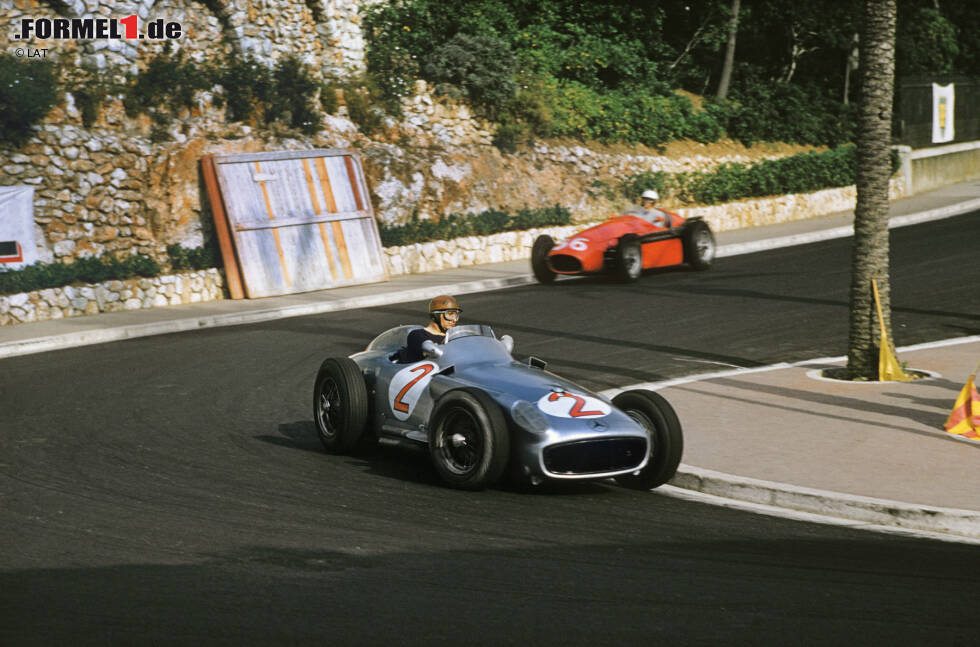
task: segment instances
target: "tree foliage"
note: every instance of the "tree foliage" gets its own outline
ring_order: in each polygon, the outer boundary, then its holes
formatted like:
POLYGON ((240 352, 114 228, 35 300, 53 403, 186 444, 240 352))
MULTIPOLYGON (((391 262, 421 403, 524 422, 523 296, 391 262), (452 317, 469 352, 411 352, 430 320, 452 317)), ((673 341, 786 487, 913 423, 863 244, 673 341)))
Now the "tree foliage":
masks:
MULTIPOLYGON (((727 99, 695 111, 672 99, 677 89, 703 96, 714 96, 720 82, 734 3, 730 0, 628 0, 601 4, 588 0, 459 0, 450 7, 439 0, 392 0, 367 10, 368 70, 391 103, 412 91, 414 79, 423 78, 471 101, 501 124, 497 139, 511 147, 532 136, 558 135, 658 145, 680 136, 710 141, 726 134, 747 143, 776 140, 833 146, 854 139, 854 110, 846 99, 860 100, 849 77, 848 61, 859 29, 861 4, 834 0, 741 0, 736 52, 727 99), (669 114, 651 116, 648 111, 662 109, 669 114), (496 53, 498 60, 486 61, 488 51, 496 53)), ((980 15, 973 0, 899 0, 897 74, 976 74, 980 60, 980 15)))

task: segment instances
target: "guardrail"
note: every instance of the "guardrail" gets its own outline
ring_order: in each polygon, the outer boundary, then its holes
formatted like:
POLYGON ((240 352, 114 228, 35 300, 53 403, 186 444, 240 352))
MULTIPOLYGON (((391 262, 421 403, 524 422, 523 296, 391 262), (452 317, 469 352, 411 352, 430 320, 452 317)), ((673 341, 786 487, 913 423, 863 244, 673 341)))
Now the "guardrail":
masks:
POLYGON ((980 179, 980 141, 959 143, 913 150, 907 146, 897 146, 901 164, 899 172, 904 178, 909 196, 965 181, 980 179))

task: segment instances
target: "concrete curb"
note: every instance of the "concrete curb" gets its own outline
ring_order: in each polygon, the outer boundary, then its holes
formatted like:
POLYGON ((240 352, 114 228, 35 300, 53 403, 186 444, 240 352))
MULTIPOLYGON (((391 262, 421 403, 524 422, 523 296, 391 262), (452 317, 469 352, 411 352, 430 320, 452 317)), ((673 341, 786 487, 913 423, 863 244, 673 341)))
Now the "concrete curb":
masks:
POLYGON ((894 527, 971 539, 980 539, 980 512, 953 508, 942 508, 801 487, 780 483, 732 475, 682 464, 669 484, 676 487, 733 500, 850 520, 869 524, 894 527))
MULTIPOLYGON (((803 244, 853 236, 853 224, 824 230, 743 243, 738 243, 721 246, 717 249, 716 256, 721 257, 743 254, 803 244)), ((975 210, 980 209, 980 199, 975 199, 953 205, 912 214, 891 218, 888 225, 889 229, 918 224, 951 217, 975 210)))

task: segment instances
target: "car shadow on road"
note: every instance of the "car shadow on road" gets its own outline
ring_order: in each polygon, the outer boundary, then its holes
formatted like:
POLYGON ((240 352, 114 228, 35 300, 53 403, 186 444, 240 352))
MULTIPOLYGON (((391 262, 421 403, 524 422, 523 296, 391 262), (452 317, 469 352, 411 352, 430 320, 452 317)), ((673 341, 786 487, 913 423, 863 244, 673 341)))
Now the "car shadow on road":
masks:
MULTIPOLYGON (((369 443, 346 455, 333 456, 367 473, 390 479, 439 487, 445 487, 436 472, 423 446, 389 446, 369 443)), ((611 479, 606 481, 547 481, 537 485, 533 485, 514 475, 506 474, 492 489, 514 493, 538 495, 594 495, 609 491, 610 487, 618 487, 611 479)), ((315 423, 311 420, 301 420, 278 425, 279 435, 266 434, 254 436, 257 440, 280 447, 326 454, 317 434, 315 423)))

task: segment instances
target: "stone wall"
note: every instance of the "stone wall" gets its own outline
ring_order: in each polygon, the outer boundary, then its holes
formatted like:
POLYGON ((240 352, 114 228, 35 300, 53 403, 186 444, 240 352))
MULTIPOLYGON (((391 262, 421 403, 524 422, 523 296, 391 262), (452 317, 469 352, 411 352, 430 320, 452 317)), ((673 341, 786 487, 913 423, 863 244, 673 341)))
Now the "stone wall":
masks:
POLYGON ((223 275, 217 268, 149 278, 137 278, 76 286, 67 286, 10 295, 0 296, 0 326, 127 310, 132 310, 217 300, 223 298, 223 275))

